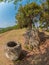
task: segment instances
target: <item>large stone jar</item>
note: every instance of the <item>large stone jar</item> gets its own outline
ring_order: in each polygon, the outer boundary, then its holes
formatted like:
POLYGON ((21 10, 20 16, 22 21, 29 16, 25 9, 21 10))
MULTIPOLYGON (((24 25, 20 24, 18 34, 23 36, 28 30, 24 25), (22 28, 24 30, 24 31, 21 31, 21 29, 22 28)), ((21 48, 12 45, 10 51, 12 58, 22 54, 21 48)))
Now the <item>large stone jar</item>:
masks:
POLYGON ((11 60, 17 60, 20 56, 22 49, 21 50, 21 45, 18 43, 16 43, 12 41, 10 42, 8 42, 5 46, 5 53, 6 57, 10 59, 11 60))

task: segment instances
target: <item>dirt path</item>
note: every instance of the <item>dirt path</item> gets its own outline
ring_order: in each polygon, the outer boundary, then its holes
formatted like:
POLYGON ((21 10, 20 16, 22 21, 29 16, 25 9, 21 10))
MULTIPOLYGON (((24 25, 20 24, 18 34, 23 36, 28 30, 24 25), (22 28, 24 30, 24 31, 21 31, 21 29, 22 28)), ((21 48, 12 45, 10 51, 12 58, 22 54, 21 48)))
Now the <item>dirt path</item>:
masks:
POLYGON ((23 48, 24 39, 23 36, 24 32, 25 34, 25 29, 21 29, 23 30, 15 30, 1 34, 0 35, 0 65, 44 65, 49 65, 49 38, 45 40, 47 41, 43 42, 45 43, 40 46, 40 50, 38 49, 36 49, 32 51, 28 51, 23 48), (21 61, 17 62, 14 62, 15 63, 13 64, 13 62, 8 59, 5 57, 4 50, 4 48, 5 44, 9 41, 11 41, 20 42, 22 46, 23 50, 23 54, 25 54, 25 56, 22 60, 21 58, 21 61))

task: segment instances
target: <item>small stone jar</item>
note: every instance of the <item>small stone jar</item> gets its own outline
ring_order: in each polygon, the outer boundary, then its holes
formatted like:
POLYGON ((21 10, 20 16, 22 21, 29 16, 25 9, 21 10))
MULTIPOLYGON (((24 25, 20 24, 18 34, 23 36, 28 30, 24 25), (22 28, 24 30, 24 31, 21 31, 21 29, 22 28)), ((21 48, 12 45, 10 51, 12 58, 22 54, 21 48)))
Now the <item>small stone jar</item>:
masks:
POLYGON ((20 56, 22 50, 21 45, 21 44, 13 42, 14 41, 12 41, 8 42, 5 46, 5 53, 6 57, 10 59, 11 60, 17 60, 20 56))

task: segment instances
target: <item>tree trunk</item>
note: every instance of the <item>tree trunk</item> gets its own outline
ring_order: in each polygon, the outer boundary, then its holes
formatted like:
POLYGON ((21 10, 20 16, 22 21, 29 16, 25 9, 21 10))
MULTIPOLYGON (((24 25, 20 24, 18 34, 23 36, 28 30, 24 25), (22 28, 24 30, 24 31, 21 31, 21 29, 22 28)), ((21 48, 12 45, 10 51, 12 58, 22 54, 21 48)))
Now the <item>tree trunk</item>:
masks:
POLYGON ((24 36, 25 40, 25 41, 24 45, 28 45, 30 47, 35 48, 33 47, 38 47, 39 45, 39 43, 40 39, 39 41, 38 31, 36 29, 32 28, 33 29, 28 29, 25 34, 24 36))

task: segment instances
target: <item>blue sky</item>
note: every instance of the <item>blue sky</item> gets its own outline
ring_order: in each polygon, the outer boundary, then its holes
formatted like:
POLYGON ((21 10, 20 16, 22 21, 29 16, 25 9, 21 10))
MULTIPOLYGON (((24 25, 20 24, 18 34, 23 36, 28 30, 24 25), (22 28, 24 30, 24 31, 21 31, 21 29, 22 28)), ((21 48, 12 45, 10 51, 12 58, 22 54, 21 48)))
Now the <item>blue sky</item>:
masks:
POLYGON ((14 4, 12 3, 0 3, 0 27, 5 27, 15 25, 15 13, 14 4))
MULTIPOLYGON (((13 3, 11 1, 10 3, 6 2, 7 3, 2 2, 1 4, 0 2, 0 28, 2 28, 15 25, 16 24, 15 20, 16 22, 15 15, 19 7, 19 3, 20 4, 19 2, 16 6, 17 8, 15 11, 15 7, 13 3)), ((23 5, 27 4, 26 3, 26 0, 24 0, 20 3, 23 5)), ((39 5, 39 0, 38 3, 39 5)), ((32 0, 32 1, 33 1, 34 0, 32 0)))

